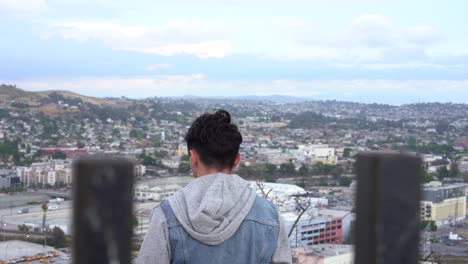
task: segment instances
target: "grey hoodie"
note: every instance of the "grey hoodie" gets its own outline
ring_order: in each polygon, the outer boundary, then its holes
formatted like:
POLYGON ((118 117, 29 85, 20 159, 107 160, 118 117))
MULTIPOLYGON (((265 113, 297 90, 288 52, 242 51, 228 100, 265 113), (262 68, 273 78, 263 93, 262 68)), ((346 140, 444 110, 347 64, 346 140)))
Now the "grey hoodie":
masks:
MULTIPOLYGON (((187 232, 195 239, 205 244, 212 245, 217 245, 230 238, 236 231, 251 209, 256 196, 255 190, 250 187, 250 183, 244 180, 237 175, 216 174, 199 177, 192 181, 185 187, 169 198, 168 201, 178 220, 187 232)), ((170 263, 171 254, 168 233, 167 221, 161 207, 156 207, 153 212, 149 228, 137 259, 137 264, 170 263)), ((291 253, 285 228, 281 217, 279 217, 280 231, 276 250, 274 254, 272 263, 291 263, 291 253)))

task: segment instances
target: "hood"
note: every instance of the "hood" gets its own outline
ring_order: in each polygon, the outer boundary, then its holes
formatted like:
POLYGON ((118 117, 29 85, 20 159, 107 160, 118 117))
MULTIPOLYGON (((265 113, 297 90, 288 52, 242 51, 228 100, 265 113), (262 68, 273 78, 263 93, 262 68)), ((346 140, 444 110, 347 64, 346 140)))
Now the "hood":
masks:
POLYGON ((191 236, 202 243, 210 245, 218 245, 232 236, 250 211, 256 196, 256 192, 250 187, 250 183, 234 174, 213 174, 200 177, 192 181, 185 187, 169 198, 168 201, 175 215, 180 223, 191 236))

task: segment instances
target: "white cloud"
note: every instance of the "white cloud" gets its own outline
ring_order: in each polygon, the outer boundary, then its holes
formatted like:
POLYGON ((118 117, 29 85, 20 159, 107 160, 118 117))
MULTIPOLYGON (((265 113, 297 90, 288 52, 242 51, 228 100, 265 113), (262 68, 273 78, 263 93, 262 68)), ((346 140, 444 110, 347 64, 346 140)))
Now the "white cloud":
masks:
MULTIPOLYGON (((382 62, 390 52, 402 52, 398 57, 404 59, 405 51, 411 50, 418 51, 423 50, 440 39, 440 34, 430 25, 417 25, 397 26, 389 17, 375 14, 364 14, 334 30, 327 30, 315 21, 302 18, 287 17, 270 19, 255 19, 238 21, 230 20, 193 20, 181 18, 176 18, 157 25, 148 26, 128 25, 106 22, 89 22, 79 21, 54 24, 53 32, 67 39, 72 39, 80 41, 99 40, 112 49, 167 56, 182 54, 192 55, 202 59, 209 58, 223 58, 232 53, 253 55, 273 59, 296 59, 322 60, 334 63, 347 63, 351 64, 375 62, 382 62)), ((47 38, 53 34, 49 31, 45 31, 40 37, 47 38)))
POLYGON ((392 24, 388 18, 384 16, 370 14, 366 14, 359 17, 354 21, 352 23, 347 34, 346 38, 355 44, 373 47, 377 47, 393 45, 395 42, 395 30, 392 24))
POLYGON ((174 44, 157 47, 149 48, 115 48, 115 50, 124 50, 137 52, 144 53, 154 54, 166 56, 170 56, 180 54, 186 54, 195 55, 200 58, 222 58, 231 52, 231 46, 228 42, 224 41, 214 41, 212 42, 205 42, 189 44, 174 44))
POLYGON ((120 41, 126 39, 134 39, 141 38, 151 30, 151 28, 142 26, 123 26, 119 24, 114 23, 102 22, 66 22, 68 23, 56 24, 54 25, 58 30, 64 39, 71 39, 81 41, 86 41, 90 39, 99 39, 103 40, 107 43, 111 43, 115 41, 120 41))
POLYGON ((420 25, 418 26, 410 27, 403 30, 403 36, 408 42, 421 45, 431 44, 441 39, 440 33, 435 30, 432 26, 428 25, 420 25))
MULTIPOLYGON (((221 58, 227 56, 231 51, 231 46, 230 42, 226 40, 222 28, 214 23, 203 24, 199 21, 183 19, 174 19, 163 24, 156 26, 130 26, 107 22, 86 22, 82 21, 61 23, 53 25, 54 32, 65 39, 71 39, 79 41, 87 41, 91 39, 101 41, 106 45, 115 50, 123 50, 169 56, 180 54, 187 54, 196 56, 200 58, 221 58)), ((52 34, 48 31, 42 34, 42 38, 49 38, 52 34)))
MULTIPOLYGON (((265 38, 276 44, 273 48, 263 51, 265 57, 280 59, 316 59, 326 61, 333 64, 347 64, 352 65, 374 63, 385 63, 386 59, 391 64, 396 62, 403 63, 410 63, 426 61, 430 59, 426 49, 440 39, 440 34, 430 25, 416 25, 400 26, 393 23, 389 17, 375 14, 364 14, 349 22, 348 26, 342 26, 341 29, 325 30, 313 20, 299 19, 281 19, 274 21, 273 25, 275 36, 282 36, 275 41, 267 32, 265 38)), ((268 25, 264 25, 264 30, 258 30, 261 37, 268 25)))
POLYGON ((36 10, 46 8, 46 4, 45 0, 0 0, 0 11, 3 10, 16 12, 19 11, 25 11, 36 10))
POLYGON ((160 69, 165 69, 163 70, 171 68, 171 65, 166 63, 162 63, 160 64, 155 64, 147 66, 146 69, 148 71, 154 71, 160 69))

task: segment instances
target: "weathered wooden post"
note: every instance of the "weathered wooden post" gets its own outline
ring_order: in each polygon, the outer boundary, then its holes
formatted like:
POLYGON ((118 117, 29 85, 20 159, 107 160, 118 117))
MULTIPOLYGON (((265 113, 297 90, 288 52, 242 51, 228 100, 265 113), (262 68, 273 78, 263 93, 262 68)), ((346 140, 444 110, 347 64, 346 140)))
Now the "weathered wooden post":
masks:
POLYGON ((358 177, 357 200, 357 215, 355 233, 356 242, 355 259, 355 264, 416 264, 418 260, 420 200, 420 183, 422 176, 421 160, 417 156, 397 153, 371 153, 358 154, 356 168, 358 177))
POLYGON ((132 192, 134 173, 134 164, 125 158, 116 158, 85 156, 74 161, 73 166, 73 231, 74 235, 73 246, 73 263, 80 264, 93 264, 114 263, 124 264, 131 263, 131 242, 133 229, 132 216, 133 196, 132 192))

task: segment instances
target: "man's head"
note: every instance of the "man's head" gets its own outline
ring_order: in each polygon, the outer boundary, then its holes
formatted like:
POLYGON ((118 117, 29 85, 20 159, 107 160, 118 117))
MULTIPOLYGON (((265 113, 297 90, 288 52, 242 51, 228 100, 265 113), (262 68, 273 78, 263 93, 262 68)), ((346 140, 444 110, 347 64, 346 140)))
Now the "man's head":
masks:
POLYGON ((240 161, 239 147, 242 142, 242 137, 236 125, 232 124, 229 112, 222 110, 218 110, 214 113, 206 113, 197 118, 192 124, 187 133, 185 139, 191 159, 191 165, 192 171, 195 177, 218 172, 231 173, 232 169, 236 167, 240 161))

